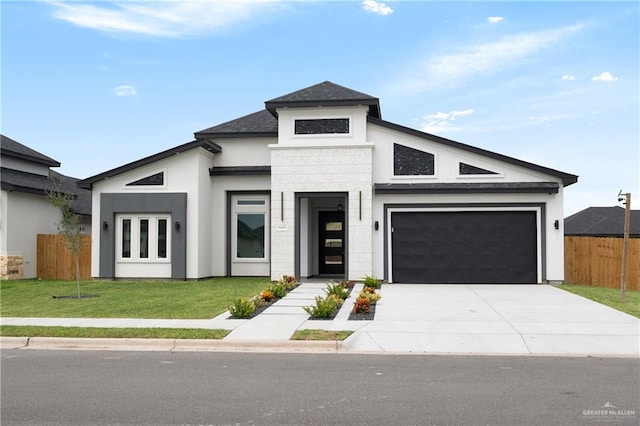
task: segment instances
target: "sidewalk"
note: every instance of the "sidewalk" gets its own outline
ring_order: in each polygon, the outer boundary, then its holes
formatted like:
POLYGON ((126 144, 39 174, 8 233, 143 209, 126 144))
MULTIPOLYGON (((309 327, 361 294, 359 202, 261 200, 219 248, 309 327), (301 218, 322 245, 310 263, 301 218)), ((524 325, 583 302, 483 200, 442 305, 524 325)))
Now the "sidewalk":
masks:
POLYGON ((232 332, 222 340, 188 341, 172 339, 158 341, 153 339, 106 339, 2 338, 2 347, 45 347, 68 348, 83 345, 100 349, 127 348, 131 350, 211 350, 298 352, 469 354, 605 356, 640 356, 640 319, 548 285, 424 285, 386 284, 380 291, 382 299, 377 303, 375 321, 349 321, 348 316, 362 284, 357 284, 334 320, 311 320, 302 307, 312 305, 316 296, 324 293, 325 283, 303 283, 255 318, 248 320, 230 319, 228 312, 209 320, 125 319, 0 318, 0 325, 32 325, 98 327, 149 327, 226 329, 232 332), (355 333, 343 342, 305 342, 288 340, 297 329, 351 330, 355 333))

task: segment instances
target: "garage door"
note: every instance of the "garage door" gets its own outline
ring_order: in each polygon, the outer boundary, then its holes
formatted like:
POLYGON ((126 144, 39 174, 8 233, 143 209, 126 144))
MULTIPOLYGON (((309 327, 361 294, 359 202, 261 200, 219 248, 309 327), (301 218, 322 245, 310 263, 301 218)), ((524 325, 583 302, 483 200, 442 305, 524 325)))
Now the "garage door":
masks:
POLYGON ((392 252, 391 257, 392 281, 398 283, 537 283, 537 236, 536 211, 475 211, 473 212, 395 212, 391 213, 392 235, 392 252))

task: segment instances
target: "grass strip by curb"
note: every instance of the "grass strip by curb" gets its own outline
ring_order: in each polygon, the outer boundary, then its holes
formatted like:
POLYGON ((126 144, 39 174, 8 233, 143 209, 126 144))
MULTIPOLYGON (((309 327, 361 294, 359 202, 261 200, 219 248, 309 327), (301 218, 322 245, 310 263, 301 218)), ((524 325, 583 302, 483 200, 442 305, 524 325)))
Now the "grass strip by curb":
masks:
POLYGON ((230 332, 229 330, 215 329, 191 329, 169 328, 113 328, 79 327, 43 326, 19 326, 5 325, 0 328, 0 336, 15 337, 57 337, 80 338, 149 338, 172 339, 222 339, 230 332))
POLYGON ((304 330, 297 330, 293 335, 290 340, 303 340, 326 341, 343 341, 354 332, 346 330, 342 331, 316 330, 306 329, 304 330))

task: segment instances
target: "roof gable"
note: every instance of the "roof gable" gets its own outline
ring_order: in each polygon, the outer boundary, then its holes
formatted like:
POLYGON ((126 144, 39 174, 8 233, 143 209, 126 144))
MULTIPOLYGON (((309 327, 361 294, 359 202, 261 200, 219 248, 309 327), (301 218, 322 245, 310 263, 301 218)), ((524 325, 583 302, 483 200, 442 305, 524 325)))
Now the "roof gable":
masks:
POLYGON ((138 168, 143 166, 175 155, 196 148, 203 148, 212 153, 218 153, 222 151, 222 148, 218 145, 210 141, 200 140, 196 140, 159 153, 124 165, 85 179, 78 181, 78 187, 86 189, 91 189, 94 183, 101 181, 138 168))
POLYGON ((20 143, 10 138, 0 134, 0 154, 41 164, 51 167, 60 167, 61 163, 20 143))
POLYGON ((578 176, 538 165, 511 157, 486 150, 427 133, 386 121, 372 117, 368 117, 368 122, 377 125, 434 142, 487 157, 510 164, 525 168, 539 173, 543 173, 561 179, 563 186, 567 186, 577 182, 578 176))
POLYGON ((266 109, 274 116, 276 116, 276 108, 313 107, 322 106, 326 107, 335 106, 352 106, 365 105, 369 106, 369 115, 381 119, 379 99, 370 95, 347 88, 328 81, 326 81, 276 98, 265 102, 266 109))

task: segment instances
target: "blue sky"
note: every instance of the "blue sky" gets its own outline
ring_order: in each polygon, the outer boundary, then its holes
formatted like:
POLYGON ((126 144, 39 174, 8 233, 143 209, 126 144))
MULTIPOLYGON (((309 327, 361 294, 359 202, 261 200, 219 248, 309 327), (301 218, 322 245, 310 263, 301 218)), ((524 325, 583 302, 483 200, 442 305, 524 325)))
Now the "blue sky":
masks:
POLYGON ((61 162, 61 173, 85 178, 192 140, 196 131, 263 109, 266 100, 327 80, 380 98, 383 119, 499 153, 578 175, 580 180, 565 191, 565 216, 590 206, 615 206, 618 190, 631 191, 640 202, 639 68, 640 8, 638 2, 528 2, 290 1, 10 1, 2 0, 2 133, 61 162))

